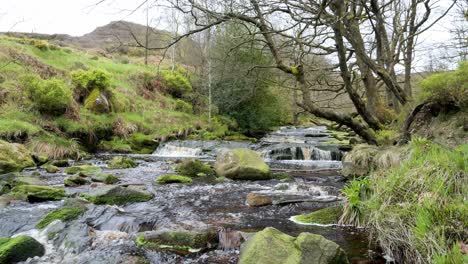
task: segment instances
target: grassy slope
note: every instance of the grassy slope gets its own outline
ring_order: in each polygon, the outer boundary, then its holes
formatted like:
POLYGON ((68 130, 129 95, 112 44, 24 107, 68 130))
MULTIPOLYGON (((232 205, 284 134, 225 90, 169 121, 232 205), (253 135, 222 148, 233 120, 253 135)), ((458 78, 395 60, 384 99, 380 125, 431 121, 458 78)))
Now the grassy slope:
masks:
MULTIPOLYGON (((42 50, 34 45, 24 44, 17 39, 1 36, 0 41, 0 75, 4 81, 0 85, 0 91, 6 99, 0 94, 0 137, 13 141, 23 141, 32 146, 38 146, 34 143, 48 143, 59 142, 64 149, 68 144, 77 149, 79 144, 97 145, 99 140, 108 140, 102 145, 115 150, 128 151, 133 146, 139 145, 143 142, 151 143, 152 139, 165 138, 181 134, 197 126, 199 135, 210 134, 215 136, 222 136, 227 130, 226 126, 216 123, 209 125, 205 117, 175 111, 175 100, 168 96, 155 92, 151 93, 151 99, 146 99, 140 94, 141 81, 139 77, 144 72, 154 72, 154 67, 137 64, 126 64, 115 62, 111 59, 95 56, 81 51, 64 48, 42 50), (69 73, 80 68, 93 69, 97 68, 109 72, 112 76, 111 82, 115 95, 121 106, 118 113, 102 114, 94 114, 80 106, 78 117, 72 117, 66 114, 60 117, 48 117, 37 112, 20 85, 19 80, 22 75, 29 73, 36 72, 43 76, 52 71, 57 72, 56 76, 67 81, 71 85, 69 73), (64 140, 77 137, 77 140, 72 141, 64 140), (134 140, 129 142, 129 138, 134 140)), ((45 152, 55 153, 46 148, 51 144, 39 144, 45 152)), ((149 152, 151 149, 143 149, 139 146, 139 152, 149 152)))

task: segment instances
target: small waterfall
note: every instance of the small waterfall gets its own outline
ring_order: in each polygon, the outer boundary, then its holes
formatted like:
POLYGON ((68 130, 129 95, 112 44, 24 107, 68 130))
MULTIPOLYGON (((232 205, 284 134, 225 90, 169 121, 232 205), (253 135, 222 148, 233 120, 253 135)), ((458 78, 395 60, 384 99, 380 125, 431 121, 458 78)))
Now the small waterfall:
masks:
POLYGON ((168 143, 161 146, 155 151, 154 155, 164 157, 192 157, 201 156, 202 154, 202 149, 200 148, 193 148, 180 146, 172 145, 168 143))
POLYGON ((263 152, 263 157, 270 160, 341 160, 341 153, 336 152, 332 151, 323 150, 312 146, 290 146, 288 147, 277 148, 268 150, 263 152))

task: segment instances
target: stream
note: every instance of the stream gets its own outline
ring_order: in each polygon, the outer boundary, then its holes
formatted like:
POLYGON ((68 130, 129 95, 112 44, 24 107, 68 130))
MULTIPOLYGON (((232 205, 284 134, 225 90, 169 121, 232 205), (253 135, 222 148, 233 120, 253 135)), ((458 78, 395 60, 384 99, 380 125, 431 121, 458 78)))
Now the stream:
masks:
MULTIPOLYGON (((138 232, 167 229, 199 230, 205 228, 214 228, 222 234, 233 231, 254 232, 270 226, 296 237, 301 231, 319 234, 337 243, 347 252, 351 263, 385 263, 385 261, 369 242, 365 230, 352 227, 301 225, 291 221, 290 217, 340 203, 341 199, 340 191, 344 185, 344 178, 340 175, 342 152, 339 146, 327 143, 331 138, 325 127, 314 127, 304 128, 285 127, 269 134, 256 143, 244 142, 179 140, 163 143, 152 155, 124 155, 134 158, 138 164, 137 168, 125 169, 108 169, 105 161, 118 154, 110 153, 95 155, 92 159, 81 161, 75 164, 91 164, 102 167, 104 173, 111 173, 120 177, 118 185, 139 187, 156 195, 152 200, 123 206, 93 205, 78 219, 67 223, 56 221, 40 232, 33 227, 49 212, 62 205, 64 201, 48 202, 32 204, 21 201, 12 201, 10 205, 0 210, 0 238, 28 234, 46 246, 46 255, 30 259, 25 263, 139 263, 141 256, 153 263, 237 263, 239 248, 221 248, 184 256, 167 252, 151 251, 140 248, 134 242, 138 232), (278 180, 254 181, 196 182, 189 185, 180 184, 160 185, 154 184, 154 179, 161 175, 175 173, 173 167, 177 160, 187 157, 195 157, 210 163, 214 162, 219 151, 226 148, 247 148, 259 151, 274 172, 286 172, 295 177, 295 182, 282 182, 278 180), (273 205, 261 207, 250 207, 245 204, 246 195, 251 192, 265 194, 273 198, 273 205), (50 234, 58 234, 51 239, 50 234)), ((63 186, 64 175, 62 167, 60 173, 51 174, 40 168, 24 170, 25 175, 37 174, 51 186, 63 186)), ((93 184, 76 187, 65 187, 68 194, 87 193, 102 184, 93 184)))

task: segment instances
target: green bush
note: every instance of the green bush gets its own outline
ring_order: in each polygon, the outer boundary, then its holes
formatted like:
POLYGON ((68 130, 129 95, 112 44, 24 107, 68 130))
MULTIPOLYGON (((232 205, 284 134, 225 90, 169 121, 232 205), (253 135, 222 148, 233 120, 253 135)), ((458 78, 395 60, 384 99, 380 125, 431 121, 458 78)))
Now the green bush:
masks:
POLYGON ((164 84, 166 92, 174 97, 178 98, 182 98, 183 95, 188 93, 192 91, 192 86, 190 82, 187 77, 184 76, 184 75, 177 71, 172 72, 170 71, 163 71, 162 74, 164 84))
POLYGON ((65 84, 62 80, 54 78, 47 80, 43 80, 34 75, 29 75, 21 77, 23 85, 28 91, 31 100, 35 105, 40 112, 51 114, 63 114, 67 108, 72 102, 73 98, 71 89, 65 84))
POLYGON ((441 73, 432 75, 427 78, 420 83, 420 85, 423 90, 423 99, 429 99, 436 100, 442 102, 446 102, 453 101, 458 103, 462 107, 468 107, 468 62, 465 61, 459 64, 459 68, 454 71, 441 73))
POLYGON ((75 86, 78 92, 84 96, 87 96, 93 89, 106 90, 110 87, 111 82, 111 78, 110 74, 104 71, 99 69, 89 70, 86 71, 81 69, 71 72, 72 82, 75 86))
POLYGON ((188 103, 182 100, 178 99, 175 102, 175 110, 180 112, 189 113, 193 113, 193 106, 188 103))
POLYGON ((47 42, 40 40, 33 40, 32 42, 34 46, 42 51, 47 51, 49 48, 49 46, 47 42))

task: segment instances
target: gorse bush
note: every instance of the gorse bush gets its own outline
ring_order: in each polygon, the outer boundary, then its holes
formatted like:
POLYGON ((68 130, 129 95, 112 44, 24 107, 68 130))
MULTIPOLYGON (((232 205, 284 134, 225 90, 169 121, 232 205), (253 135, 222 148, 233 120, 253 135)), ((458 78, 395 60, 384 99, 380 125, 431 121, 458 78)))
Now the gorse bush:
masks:
POLYGON ((81 69, 71 72, 72 82, 75 86, 76 92, 82 96, 87 96, 92 90, 96 89, 103 90, 107 90, 110 86, 111 82, 111 78, 110 74, 104 71, 99 69, 89 70, 86 71, 81 69))
POLYGON ((455 71, 436 74, 430 76, 421 82, 420 85, 423 90, 423 99, 430 99, 445 102, 453 101, 457 103, 462 107, 468 107, 468 62, 466 61, 459 64, 459 68, 455 71))
POLYGON ((179 71, 163 71, 162 73, 162 77, 165 89, 166 92, 176 98, 181 98, 186 94, 192 91, 192 86, 188 78, 179 71))
POLYGON ((192 113, 193 111, 193 106, 188 103, 182 100, 178 99, 175 102, 175 110, 181 112, 188 113, 192 113))
POLYGON ((63 114, 67 108, 72 102, 73 98, 71 89, 65 84, 62 80, 54 78, 47 80, 43 80, 38 77, 34 75, 29 75, 21 77, 23 85, 29 93, 31 101, 34 103, 38 110, 44 113, 51 114, 63 114))

